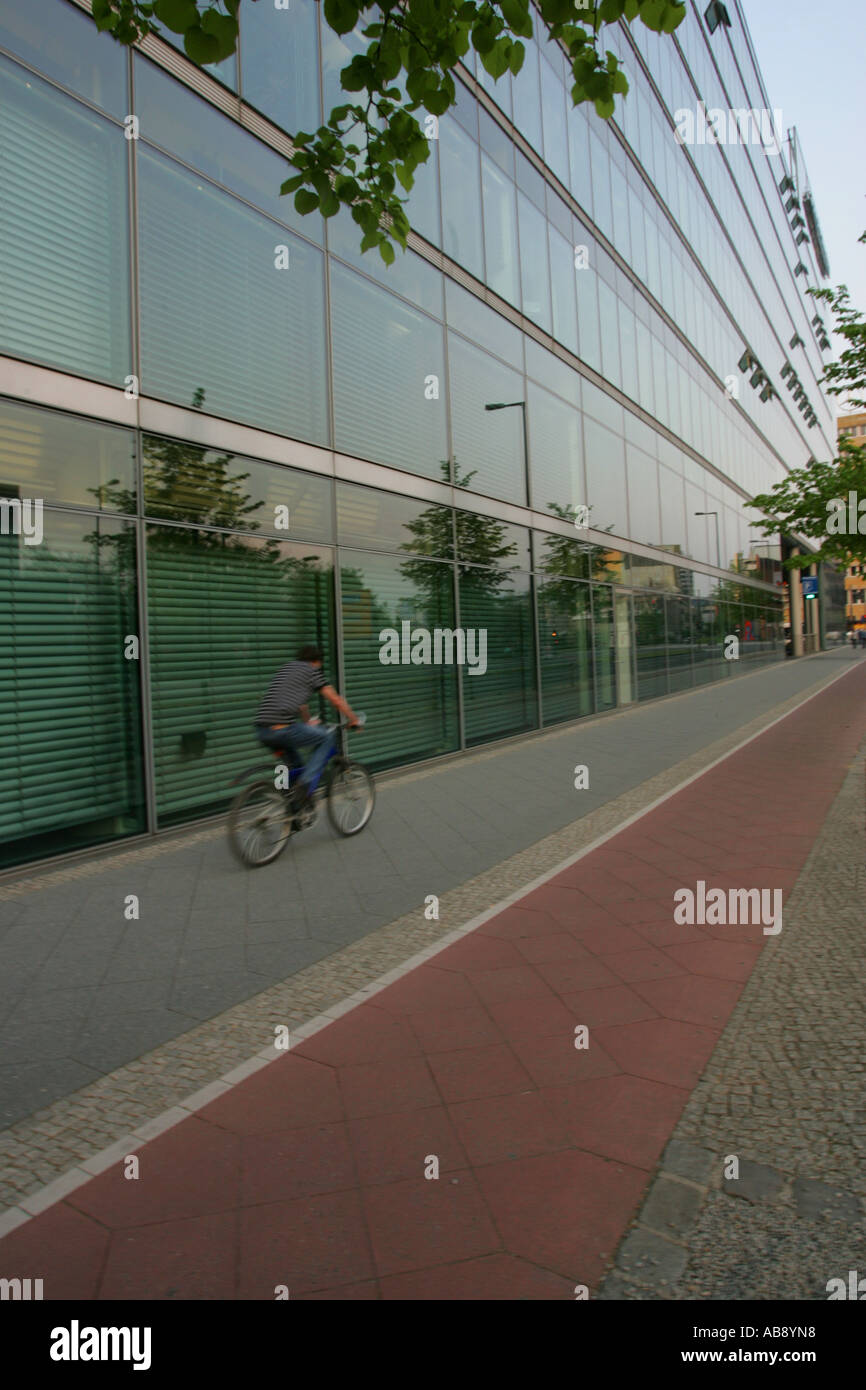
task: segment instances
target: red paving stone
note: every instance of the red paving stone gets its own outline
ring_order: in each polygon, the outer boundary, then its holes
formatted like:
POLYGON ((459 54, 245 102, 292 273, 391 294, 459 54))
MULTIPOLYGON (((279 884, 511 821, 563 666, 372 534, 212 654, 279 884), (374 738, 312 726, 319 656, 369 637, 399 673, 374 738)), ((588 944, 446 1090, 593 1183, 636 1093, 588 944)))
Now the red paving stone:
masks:
POLYGON ((281 1285, 302 1300, 573 1300, 575 1285, 597 1285, 640 1204, 657 1162, 767 940, 760 924, 728 927, 673 922, 673 893, 682 886, 792 888, 862 737, 863 667, 556 877, 140 1150, 138 1178, 128 1179, 118 1164, 0 1240, 0 1277, 42 1277, 47 1299, 274 1299, 281 1285), (578 1026, 589 1027, 589 1048, 574 1046, 578 1026))

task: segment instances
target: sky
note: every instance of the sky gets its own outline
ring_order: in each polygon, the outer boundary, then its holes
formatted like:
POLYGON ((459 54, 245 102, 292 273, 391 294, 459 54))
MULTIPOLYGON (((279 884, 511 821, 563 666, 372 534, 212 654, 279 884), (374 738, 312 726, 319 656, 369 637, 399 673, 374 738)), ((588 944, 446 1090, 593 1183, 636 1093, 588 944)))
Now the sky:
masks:
POLYGON ((772 108, 782 108, 784 130, 796 125, 830 264, 830 285, 847 284, 854 306, 866 313, 866 247, 856 241, 866 227, 866 7, 860 0, 740 0, 772 108))

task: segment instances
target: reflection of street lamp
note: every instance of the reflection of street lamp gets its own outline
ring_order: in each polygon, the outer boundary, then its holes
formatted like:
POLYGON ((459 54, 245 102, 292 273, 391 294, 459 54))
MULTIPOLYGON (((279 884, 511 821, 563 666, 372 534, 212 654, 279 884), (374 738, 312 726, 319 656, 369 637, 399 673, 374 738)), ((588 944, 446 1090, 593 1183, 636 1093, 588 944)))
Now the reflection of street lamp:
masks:
POLYGON ((697 512, 693 515, 700 516, 713 516, 715 520, 717 551, 717 568, 721 569, 720 560, 719 523, 717 511, 708 511, 704 512, 697 512))
POLYGON ((504 409, 519 407, 522 411, 523 431, 525 472, 526 498, 530 499, 529 482, 529 467, 526 401, 519 401, 508 403, 486 403, 484 407, 485 411, 496 411, 504 409))

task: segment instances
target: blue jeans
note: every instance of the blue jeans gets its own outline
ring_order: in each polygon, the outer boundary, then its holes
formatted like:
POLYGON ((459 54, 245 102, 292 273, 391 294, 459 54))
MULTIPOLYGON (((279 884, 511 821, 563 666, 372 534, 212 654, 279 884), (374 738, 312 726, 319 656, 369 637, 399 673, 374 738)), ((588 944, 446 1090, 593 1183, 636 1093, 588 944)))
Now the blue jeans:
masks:
POLYGON ((296 766, 300 762, 299 751, 303 748, 311 748, 311 753, 298 779, 306 788, 310 796, 314 792, 334 748, 334 734, 320 726, 313 726, 299 720, 282 729, 257 728, 256 733, 261 743, 274 750, 287 749, 291 755, 296 766))

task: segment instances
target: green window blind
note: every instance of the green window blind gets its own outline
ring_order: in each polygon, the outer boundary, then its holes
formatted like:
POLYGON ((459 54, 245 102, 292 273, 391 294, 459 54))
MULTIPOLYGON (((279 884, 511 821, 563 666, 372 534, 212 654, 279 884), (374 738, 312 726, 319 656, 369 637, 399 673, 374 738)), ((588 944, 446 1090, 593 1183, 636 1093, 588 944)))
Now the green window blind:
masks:
POLYGON ((253 733, 254 715, 272 675, 306 642, 317 642, 325 649, 325 673, 335 680, 332 604, 333 581, 329 551, 274 541, 263 541, 192 530, 155 526, 148 528, 147 563, 156 799, 159 822, 164 825, 225 804, 234 776, 263 757, 253 733))
MULTIPOLYGON (((486 672, 469 676, 468 666, 463 669, 463 691, 466 743, 471 744, 537 727, 538 720, 531 584, 529 574, 504 575, 501 571, 466 568, 460 574, 460 624, 462 629, 486 630, 486 672)), ((476 635, 475 652, 480 638, 476 635)))
POLYGON ((130 525, 110 519, 45 511, 43 544, 28 546, 16 535, 0 536, 0 738, 4 751, 0 773, 0 862, 14 862, 144 829, 140 743, 139 662, 124 658, 124 637, 137 633, 134 532, 130 525))
POLYGON ((100 380, 121 385, 130 368, 129 285, 127 214, 127 144, 121 129, 0 56, 0 351, 100 380))
POLYGON ((402 622, 408 621, 411 629, 454 629, 453 566, 426 560, 341 551, 342 622, 346 693, 353 707, 368 714, 368 728, 351 748, 362 761, 376 767, 417 760, 451 751, 458 746, 457 695, 456 665, 384 664, 379 660, 382 646, 379 635, 384 628, 392 628, 402 636, 402 622))
POLYGON ((572 580, 551 578, 540 583, 538 595, 539 640, 544 724, 588 715, 593 712, 592 618, 589 586, 572 580))

